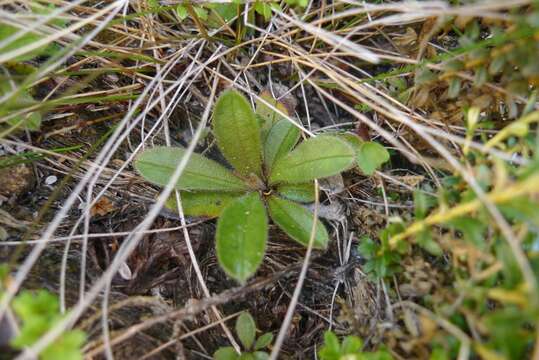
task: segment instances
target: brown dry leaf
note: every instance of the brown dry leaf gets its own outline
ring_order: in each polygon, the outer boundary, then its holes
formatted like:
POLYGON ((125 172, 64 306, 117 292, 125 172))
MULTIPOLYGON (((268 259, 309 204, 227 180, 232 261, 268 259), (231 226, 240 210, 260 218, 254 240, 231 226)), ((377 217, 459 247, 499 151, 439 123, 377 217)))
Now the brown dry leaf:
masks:
POLYGON ((461 30, 465 28, 469 22, 473 20, 473 17, 469 16, 458 16, 455 20, 454 25, 461 30))
POLYGON ((404 310, 403 318, 405 326, 408 331, 413 337, 417 337, 420 335, 420 331, 417 316, 410 309, 406 308, 404 310))
POLYGON ((426 178, 422 175, 407 175, 403 176, 392 176, 396 179, 411 187, 415 187, 421 183, 426 178))
POLYGON ((425 296, 432 293, 433 291, 441 281, 441 276, 436 269, 433 268, 430 263, 429 263, 420 257, 414 257, 405 260, 403 265, 405 269, 404 276, 406 283, 399 285, 399 291, 404 298, 425 296))
POLYGON ((419 317, 420 329, 421 329, 422 341, 426 344, 430 342, 432 338, 436 335, 436 331, 438 327, 435 321, 433 320, 429 317, 424 315, 420 315, 419 317))
POLYGON ((414 107, 419 108, 427 105, 427 103, 432 95, 431 91, 433 90, 428 86, 421 86, 414 95, 410 101, 410 105, 414 107))
POLYGON ((413 28, 409 27, 408 26, 405 33, 395 38, 394 40, 396 44, 402 47, 408 47, 408 48, 416 44, 417 42, 418 36, 416 32, 413 28))
POLYGON ((426 35, 432 32, 438 21, 438 17, 429 17, 423 24, 421 28, 419 36, 419 40, 422 41, 426 35))
POLYGON ((94 204, 90 211, 90 215, 93 217, 97 215, 98 216, 103 216, 115 210, 115 207, 111 200, 107 197, 103 196, 94 204))

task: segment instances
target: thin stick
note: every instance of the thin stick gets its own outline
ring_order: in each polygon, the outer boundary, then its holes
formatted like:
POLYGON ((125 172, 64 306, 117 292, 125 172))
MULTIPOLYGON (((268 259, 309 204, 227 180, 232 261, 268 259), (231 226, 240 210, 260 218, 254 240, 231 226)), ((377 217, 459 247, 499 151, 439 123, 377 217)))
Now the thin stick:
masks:
POLYGON ((291 299, 284 319, 270 355, 270 360, 277 360, 281 348, 285 338, 293 316, 306 276, 313 247, 318 217, 319 197, 319 185, 317 180, 315 180, 315 203, 313 215, 313 225, 312 225, 310 237, 304 261, 291 299))

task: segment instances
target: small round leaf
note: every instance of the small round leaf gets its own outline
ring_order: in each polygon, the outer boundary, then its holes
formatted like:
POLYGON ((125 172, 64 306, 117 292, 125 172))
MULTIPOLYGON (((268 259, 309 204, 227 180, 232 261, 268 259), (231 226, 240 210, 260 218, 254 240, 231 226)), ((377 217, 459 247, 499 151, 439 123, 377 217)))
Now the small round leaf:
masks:
POLYGON ((381 165, 389 160, 390 156, 387 150, 381 145, 375 142, 364 142, 361 146, 357 155, 357 164, 364 174, 368 175, 372 175, 381 165))
POLYGON ((224 347, 219 349, 214 353, 213 358, 215 360, 235 360, 239 359, 239 354, 235 351, 233 347, 224 347))
POLYGON ((256 325, 254 320, 250 314, 244 311, 237 319, 235 326, 237 334, 239 338, 245 349, 250 349, 253 344, 255 340, 256 334, 256 325))
POLYGON ((268 332, 262 335, 257 339, 255 344, 254 346, 254 350, 260 350, 269 346, 273 340, 273 334, 268 332))

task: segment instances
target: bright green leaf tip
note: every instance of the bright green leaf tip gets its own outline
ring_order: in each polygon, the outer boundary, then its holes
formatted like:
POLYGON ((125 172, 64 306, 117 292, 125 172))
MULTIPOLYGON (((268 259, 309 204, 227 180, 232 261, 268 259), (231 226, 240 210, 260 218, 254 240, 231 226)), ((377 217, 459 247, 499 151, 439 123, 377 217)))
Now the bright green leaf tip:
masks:
POLYGON ((387 150, 381 145, 375 142, 364 142, 359 149, 359 151, 357 154, 357 164, 364 174, 368 175, 372 175, 381 165, 389 160, 390 156, 387 150))
POLYGON ((338 134, 339 138, 347 142, 354 150, 356 154, 356 161, 357 165, 365 175, 372 175, 379 167, 390 159, 390 155, 383 145, 376 142, 364 141, 356 135, 350 133, 338 134))
POLYGON ((238 172, 245 176, 249 176, 253 173, 261 177, 262 171, 262 149, 259 124, 248 100, 236 90, 227 90, 221 94, 214 108, 213 121, 213 130, 219 148, 226 159, 238 172))

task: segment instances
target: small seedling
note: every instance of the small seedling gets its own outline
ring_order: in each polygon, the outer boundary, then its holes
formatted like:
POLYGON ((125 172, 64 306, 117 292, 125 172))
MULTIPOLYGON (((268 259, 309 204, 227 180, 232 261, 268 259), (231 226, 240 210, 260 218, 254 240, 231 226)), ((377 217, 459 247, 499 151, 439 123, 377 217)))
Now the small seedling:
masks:
POLYGON ((238 354, 233 347, 223 347, 219 349, 214 353, 213 358, 216 360, 262 360, 269 359, 268 354, 262 350, 268 347, 271 343, 273 339, 273 335, 270 333, 265 333, 256 339, 256 325, 254 320, 250 314, 245 312, 238 317, 235 325, 236 333, 244 349, 243 354, 238 354))
MULTIPOLYGON (((15 348, 21 350, 32 345, 54 326, 58 322, 62 319, 62 315, 59 310, 59 303, 57 297, 45 290, 41 290, 37 292, 23 291, 13 300, 13 309, 21 323, 19 334, 11 341, 11 345, 15 348)), ((54 342, 45 348, 39 355, 39 360, 74 360, 83 359, 81 348, 85 341, 86 336, 84 332, 79 330, 71 330, 64 333, 54 342)))
MULTIPOLYGON (((309 244, 313 222, 317 221, 313 242, 314 248, 323 249, 327 247, 329 239, 326 227, 301 204, 315 201, 314 180, 339 174, 359 163, 368 175, 380 164, 379 147, 383 150, 382 158, 387 159, 385 149, 378 144, 374 150, 368 143, 354 142, 341 135, 322 135, 304 141, 296 146, 300 136, 299 128, 262 103, 258 104, 256 114, 248 102, 238 91, 230 90, 223 93, 216 103, 213 116, 213 131, 220 151, 234 170, 229 169, 214 161, 197 154, 192 154, 183 173, 175 187, 180 192, 184 214, 192 216, 219 217, 216 234, 217 257, 220 265, 227 274, 242 283, 256 272, 264 257, 268 233, 268 214, 276 225, 296 241, 305 246, 309 244)), ((178 147, 155 147, 140 154, 134 164, 138 172, 149 181, 160 186, 166 185, 185 153, 185 149, 178 147)), ((176 209, 176 199, 173 195, 166 204, 169 209, 176 209)), ((278 109, 286 113, 286 107, 274 102, 278 109)), ((265 99, 275 102, 265 94, 265 99)))
POLYGON ((379 350, 375 352, 366 352, 362 351, 363 343, 361 339, 355 336, 346 336, 343 340, 342 345, 339 341, 336 335, 330 331, 326 331, 324 335, 324 344, 320 349, 318 355, 320 360, 391 360, 394 358, 385 350, 379 350))

